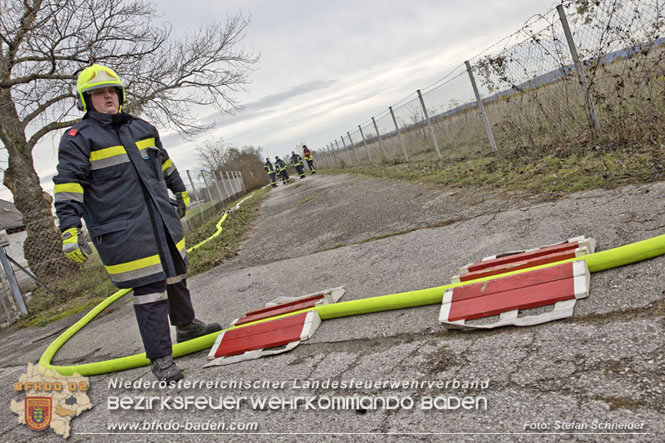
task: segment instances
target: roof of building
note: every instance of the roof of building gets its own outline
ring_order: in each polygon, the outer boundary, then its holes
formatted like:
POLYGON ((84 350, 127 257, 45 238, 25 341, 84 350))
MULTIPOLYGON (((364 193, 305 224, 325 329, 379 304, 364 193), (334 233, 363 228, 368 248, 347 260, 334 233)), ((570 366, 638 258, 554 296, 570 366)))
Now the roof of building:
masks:
POLYGON ((0 199, 0 230, 7 229, 11 229, 24 226, 23 225, 22 215, 20 213, 12 203, 5 200, 0 199))

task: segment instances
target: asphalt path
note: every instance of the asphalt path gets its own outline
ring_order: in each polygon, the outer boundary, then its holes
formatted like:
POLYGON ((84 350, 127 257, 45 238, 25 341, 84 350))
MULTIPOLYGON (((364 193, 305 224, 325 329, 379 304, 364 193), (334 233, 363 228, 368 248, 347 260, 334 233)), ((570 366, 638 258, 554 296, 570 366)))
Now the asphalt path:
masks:
MULTIPOLYGON (((212 439, 266 441, 318 440, 479 441, 663 441, 665 430, 665 340, 664 257, 591 275, 590 298, 578 301, 573 318, 526 328, 509 327, 487 331, 448 331, 438 323, 439 304, 322 321, 314 337, 287 354, 206 369, 207 351, 177 359, 189 382, 211 382, 217 386, 137 389, 112 387, 112 383, 154 380, 148 367, 91 377, 89 396, 95 408, 73 419, 71 441, 206 441, 212 439), (112 409, 111 398, 176 397, 229 398, 224 410, 207 407, 176 410, 157 404, 150 410, 112 409), (219 422, 242 427, 253 422, 258 429, 225 435, 226 431, 184 430, 219 422), (108 424, 127 422, 154 428, 114 435, 108 424), (274 404, 261 407, 249 403, 272 397, 274 404)), ((546 245, 581 235, 596 238, 598 251, 661 235, 665 230, 665 182, 578 193, 555 199, 440 188, 392 180, 318 174, 271 190, 260 208, 260 216, 235 259, 188 280, 198 318, 225 324, 279 296, 297 296, 344 285, 344 301, 446 285, 463 265, 497 253, 546 245)), ((51 430, 38 434, 19 424, 8 406, 11 398, 18 398, 11 387, 29 363, 36 363, 47 345, 75 318, 46 327, 4 332, 0 335, 0 405, 1 432, 5 441, 61 441, 51 430)), ((73 364, 107 359, 143 351, 129 295, 71 339, 55 357, 54 364, 73 364)))

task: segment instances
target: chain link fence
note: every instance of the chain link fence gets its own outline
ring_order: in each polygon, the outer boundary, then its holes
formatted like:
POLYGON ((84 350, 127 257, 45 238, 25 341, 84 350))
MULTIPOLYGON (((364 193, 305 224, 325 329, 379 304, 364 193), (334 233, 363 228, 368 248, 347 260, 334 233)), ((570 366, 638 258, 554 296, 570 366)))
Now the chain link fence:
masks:
POLYGON ((0 261, 2 265, 0 272, 1 281, 0 296, 2 308, 2 320, 11 322, 27 312, 25 305, 33 290, 40 286, 45 286, 60 276, 64 276, 79 272, 80 266, 67 259, 62 252, 62 240, 55 223, 56 219, 50 208, 30 211, 22 215, 25 225, 2 232, 7 234, 2 243, 0 254, 0 261), (28 232, 34 233, 31 237, 26 236, 28 232), (37 278, 35 274, 41 275, 41 279, 37 278))
POLYGON ((594 2, 568 0, 531 20, 519 30, 478 55, 460 64, 438 82, 412 94, 317 151, 324 167, 336 168, 386 161, 397 162, 427 159, 435 160, 485 155, 490 151, 526 153, 530 150, 581 149, 601 143, 608 145, 627 143, 662 143, 665 133, 665 79, 665 25, 663 0, 603 0, 594 2))
POLYGON ((210 218, 221 214, 226 204, 236 199, 245 193, 245 182, 241 171, 193 171, 187 170, 183 177, 190 196, 190 206, 187 215, 182 221, 186 232, 190 232, 210 218))

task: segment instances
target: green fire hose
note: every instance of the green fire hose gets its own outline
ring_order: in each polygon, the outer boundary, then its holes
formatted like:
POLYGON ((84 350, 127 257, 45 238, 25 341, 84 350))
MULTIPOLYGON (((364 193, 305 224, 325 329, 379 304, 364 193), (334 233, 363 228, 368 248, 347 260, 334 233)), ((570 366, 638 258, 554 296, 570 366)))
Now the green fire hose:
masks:
MULTIPOLYGON (((455 287, 492 279, 498 276, 491 276, 471 281, 456 283, 425 289, 342 302, 310 308, 317 310, 322 320, 341 317, 441 303, 444 292, 448 289, 455 287)), ((146 358, 145 353, 85 364, 66 366, 51 365, 51 361, 59 349, 73 336, 107 307, 130 291, 126 289, 115 293, 94 308, 51 343, 40 358, 39 364, 63 375, 72 375, 76 373, 85 376, 114 372, 149 365, 150 361, 146 358)), ((612 249, 536 267, 502 274, 502 276, 510 275, 582 259, 586 261, 590 272, 598 272, 659 256, 665 254, 665 235, 656 237, 612 249)), ((214 333, 172 346, 173 357, 178 357, 211 348, 219 332, 214 333)), ((222 230, 222 224, 229 214, 225 214, 218 223, 216 234, 187 250, 192 251, 219 235, 222 230)), ((237 327, 243 327, 254 323, 249 323, 237 327)), ((297 314, 289 313, 279 317, 297 314)), ((237 206, 252 195, 241 201, 237 206)), ((227 329, 237 328, 233 326, 227 329)))

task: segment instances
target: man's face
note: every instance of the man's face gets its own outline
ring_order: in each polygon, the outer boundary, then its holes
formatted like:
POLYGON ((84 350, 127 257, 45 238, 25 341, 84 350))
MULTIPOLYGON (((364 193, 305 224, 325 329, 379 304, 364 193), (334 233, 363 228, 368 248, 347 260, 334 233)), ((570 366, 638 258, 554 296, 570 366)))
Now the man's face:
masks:
POLYGON ((91 101, 95 111, 102 113, 114 114, 119 112, 119 101, 117 92, 115 87, 106 87, 104 88, 95 89, 90 92, 91 101))

